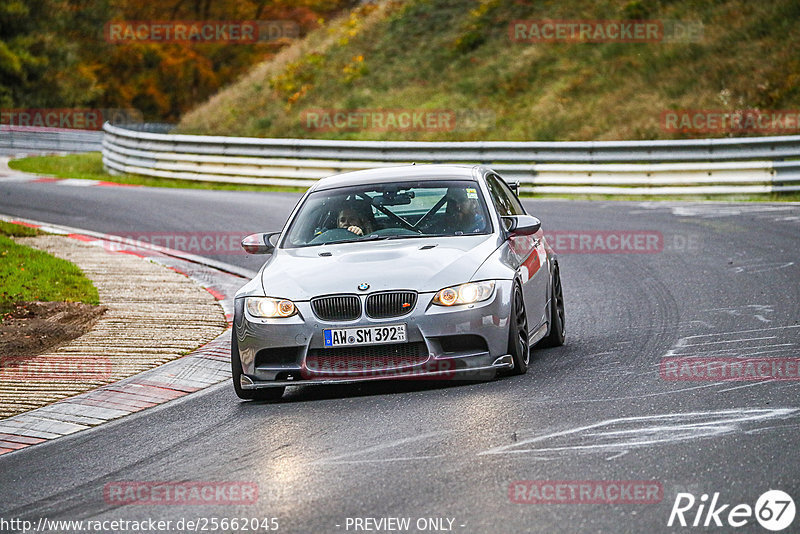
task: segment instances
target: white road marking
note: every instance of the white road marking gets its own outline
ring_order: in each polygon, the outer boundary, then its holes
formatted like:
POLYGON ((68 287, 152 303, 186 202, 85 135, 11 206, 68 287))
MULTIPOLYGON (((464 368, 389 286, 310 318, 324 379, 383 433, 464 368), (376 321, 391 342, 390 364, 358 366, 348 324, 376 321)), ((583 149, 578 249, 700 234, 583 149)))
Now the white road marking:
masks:
MULTIPOLYGON (((679 356, 687 358, 698 357, 721 356, 735 356, 735 352, 730 352, 739 350, 739 348, 732 348, 734 349, 729 349, 706 352, 690 353, 685 353, 679 356)), ((778 352, 786 352, 787 348, 782 348, 780 349, 774 349, 761 351, 749 352, 748 351, 747 356, 742 356, 743 360, 747 359, 754 355, 778 352)), ((760 346, 756 348, 760 348, 777 347, 798 346, 794 343, 786 343, 784 344, 777 344, 760 346)))
POLYGON ((605 459, 606 461, 610 461, 628 454, 629 450, 625 450, 620 452, 619 453, 606 458, 605 459))
POLYGON ((701 412, 678 413, 610 419, 588 425, 525 439, 511 444, 495 447, 479 453, 479 455, 494 455, 565 452, 619 452, 634 448, 728 434, 744 430, 743 425, 747 423, 760 423, 778 418, 783 419, 795 416, 799 410, 795 408, 778 408, 776 409, 743 409, 701 412), (623 425, 633 425, 632 429, 618 429, 623 425), (588 435, 595 437, 590 444, 586 444, 588 435), (606 437, 606 443, 596 443, 606 437))
POLYGON ((751 329, 738 331, 691 335, 680 338, 663 356, 663 358, 686 357, 740 357, 747 358, 757 354, 776 353, 795 356, 799 344, 787 338, 787 334, 795 332, 800 325, 789 325, 787 326, 767 327, 759 329, 751 329), (764 340, 785 341, 785 343, 756 343, 764 340), (763 334, 759 336, 747 337, 748 334, 763 334), (736 344, 726 349, 725 345, 736 344), (777 335, 768 335, 773 333, 777 335))
POLYGON ((761 385, 770 382, 774 382, 774 380, 765 380, 763 381, 759 381, 739 386, 718 390, 717 393, 727 392, 745 388, 761 385))
POLYGON ((744 214, 755 215, 769 218, 773 220, 797 220, 795 216, 786 213, 798 209, 793 205, 779 205, 759 204, 753 205, 738 203, 705 203, 701 202, 688 204, 672 204, 665 202, 654 201, 638 203, 638 206, 643 209, 630 211, 631 214, 639 214, 648 213, 654 210, 669 209, 674 216, 685 217, 715 218, 736 216, 744 214))
POLYGON ((736 266, 732 267, 733 272, 737 273, 756 274, 778 270, 786 268, 794 265, 794 262, 759 262, 746 265, 736 266))
POLYGON ((97 185, 101 182, 97 180, 85 179, 62 179, 56 182, 57 185, 68 186, 84 187, 97 185))
POLYGON ((787 329, 800 328, 800 325, 790 325, 786 326, 782 326, 761 328, 736 331, 724 332, 713 333, 705 334, 700 334, 688 336, 681 339, 690 339, 702 337, 720 336, 727 335, 744 334, 757 332, 758 333, 762 333, 767 331, 776 330, 782 330, 787 329))
POLYGON ((725 340, 711 341, 693 344, 683 344, 682 347, 706 346, 709 345, 723 343, 738 343, 743 342, 770 339, 775 339, 779 336, 767 336, 765 337, 759 337, 725 340))
MULTIPOLYGON (((767 319, 765 316, 774 313, 774 308, 770 305, 764 305, 755 304, 743 306, 715 308, 699 310, 701 312, 721 312, 736 317, 749 316, 750 314, 761 322, 768 323, 772 322, 771 319, 767 319)), ((712 327, 713 325, 708 324, 707 326, 712 327)))
POLYGON ((402 461, 407 461, 426 460, 445 457, 447 455, 442 454, 438 455, 404 457, 382 458, 374 459, 350 460, 319 461, 312 462, 312 464, 318 464, 323 463, 327 465, 355 464, 368 463, 378 463, 402 461))
POLYGON ((355 456, 364 455, 389 449, 397 446, 420 441, 437 436, 443 435, 445 432, 431 432, 378 444, 370 447, 360 449, 335 456, 321 459, 310 462, 313 464, 338 463, 343 459, 355 456))
MULTIPOLYGON (((665 391, 654 393, 606 398, 592 399, 571 399, 570 403, 587 403, 585 402, 597 403, 610 402, 622 400, 627 400, 647 398, 668 395, 673 395, 684 392, 712 387, 718 385, 718 383, 708 383, 700 385, 674 390, 665 391)), ((659 364, 655 364, 656 368, 659 364)))

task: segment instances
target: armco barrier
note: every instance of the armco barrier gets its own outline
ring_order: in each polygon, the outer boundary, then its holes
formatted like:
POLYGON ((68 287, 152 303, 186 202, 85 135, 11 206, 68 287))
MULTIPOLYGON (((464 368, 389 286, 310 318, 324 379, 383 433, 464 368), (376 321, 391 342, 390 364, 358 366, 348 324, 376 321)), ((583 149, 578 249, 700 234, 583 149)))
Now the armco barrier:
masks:
POLYGON ((745 194, 800 190, 800 136, 658 141, 579 142, 418 142, 246 138, 236 137, 181 135, 147 132, 139 125, 136 130, 105 124, 102 161, 109 172, 178 179, 249 184, 284 185, 307 187, 317 179, 341 172, 407 163, 481 163, 490 165, 507 179, 520 181, 523 192, 546 193, 676 195, 687 194, 745 194))
POLYGON ((0 126, 0 151, 7 153, 67 152, 71 153, 80 152, 97 151, 102 149, 103 132, 98 130, 59 129, 18 126, 0 126))

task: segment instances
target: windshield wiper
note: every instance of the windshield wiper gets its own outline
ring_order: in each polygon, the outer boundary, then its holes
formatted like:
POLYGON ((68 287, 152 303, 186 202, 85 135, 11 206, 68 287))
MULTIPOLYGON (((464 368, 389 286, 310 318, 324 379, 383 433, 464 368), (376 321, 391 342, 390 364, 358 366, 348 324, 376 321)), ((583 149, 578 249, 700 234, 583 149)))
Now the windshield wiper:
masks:
POLYGON ((389 238, 393 236, 384 236, 371 234, 358 238, 352 239, 336 240, 322 243, 318 244, 322 246, 329 245, 347 243, 352 243, 368 241, 379 240, 384 240, 389 238))
POLYGON ((415 234, 413 235, 398 235, 380 236, 385 239, 390 240, 399 239, 422 238, 443 237, 451 234, 415 234))
POLYGON ((451 236, 453 234, 425 234, 403 235, 384 235, 370 234, 356 239, 338 240, 318 244, 322 246, 345 243, 353 243, 383 240, 390 240, 412 238, 418 238, 441 237, 451 236))

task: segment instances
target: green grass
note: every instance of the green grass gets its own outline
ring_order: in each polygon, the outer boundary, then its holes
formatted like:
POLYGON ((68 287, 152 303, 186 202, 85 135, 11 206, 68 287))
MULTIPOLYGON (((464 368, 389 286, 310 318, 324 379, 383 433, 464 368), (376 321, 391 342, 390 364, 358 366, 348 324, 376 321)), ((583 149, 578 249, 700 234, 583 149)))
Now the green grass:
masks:
POLYGON ((11 309, 15 303, 27 301, 58 301, 81 302, 98 305, 99 301, 97 290, 79 268, 72 263, 35 249, 15 243, 9 236, 27 236, 36 235, 36 229, 10 223, 2 222, 0 226, 0 317, 11 309))
MULTIPOLYGON (((795 0, 720 0, 712 2, 693 0, 606 0, 588 3, 577 0, 546 1, 472 0, 398 0, 359 6, 348 15, 327 24, 252 70, 183 117, 176 131, 183 133, 301 138, 423 140, 601 140, 724 137, 724 133, 672 133, 664 130, 661 113, 667 110, 796 110, 800 105, 800 57, 797 52, 800 41, 800 4, 795 0), (703 38, 694 42, 656 43, 513 43, 508 34, 510 21, 543 19, 648 20, 676 20, 703 23, 703 38), (356 109, 440 109, 488 112, 489 116, 452 131, 309 130, 302 122, 303 111, 318 109, 347 110, 356 109)), ((796 127, 781 133, 800 133, 796 127)))
POLYGON ((104 171, 100 152, 59 156, 33 157, 13 160, 9 162, 9 167, 14 170, 62 178, 71 178, 101 180, 107 180, 109 175, 104 171))
POLYGON ((27 226, 20 224, 11 223, 4 221, 0 221, 0 235, 4 236, 23 237, 30 237, 32 236, 41 235, 43 232, 36 228, 27 226))
POLYGON ((753 194, 747 195, 738 194, 726 195, 659 195, 655 196, 635 195, 612 195, 590 194, 536 194, 522 193, 523 198, 586 200, 604 201, 608 200, 619 201, 672 201, 695 202, 703 201, 734 202, 800 202, 800 192, 788 192, 786 193, 753 194))
POLYGON ((186 180, 146 177, 126 174, 122 175, 111 175, 105 172, 102 162, 102 155, 98 152, 87 153, 62 156, 42 156, 18 159, 9 162, 9 167, 15 170, 60 178, 85 179, 97 180, 129 185, 156 187, 215 190, 220 190, 290 192, 305 192, 304 188, 295 187, 250 185, 213 182, 198 182, 186 180))
MULTIPOLYGON (((11 161, 8 166, 16 170, 65 178, 89 179, 107 181, 123 184, 139 185, 154 187, 271 192, 304 192, 305 188, 270 186, 262 186, 208 182, 196 182, 185 180, 152 178, 129 175, 108 175, 103 169, 100 153, 87 153, 64 156, 44 156, 27 158, 11 161)), ((709 195, 677 196, 557 194, 538 194, 522 193, 522 198, 558 198, 583 200, 678 201, 751 201, 771 202, 800 201, 800 192, 794 193, 776 193, 757 195, 709 195)))

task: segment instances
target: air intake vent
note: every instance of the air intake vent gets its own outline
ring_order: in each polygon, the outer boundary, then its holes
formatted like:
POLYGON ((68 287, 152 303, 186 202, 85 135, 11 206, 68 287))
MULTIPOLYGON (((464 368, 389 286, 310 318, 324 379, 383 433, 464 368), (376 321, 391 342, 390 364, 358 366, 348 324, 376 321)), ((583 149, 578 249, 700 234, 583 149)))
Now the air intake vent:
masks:
POLYGON ((427 345, 423 342, 410 342, 410 343, 332 348, 324 349, 309 349, 306 360, 306 371, 307 375, 326 376, 360 376, 373 374, 377 371, 408 368, 425 363, 428 358, 427 345))
POLYGON ((399 317, 410 313, 413 309, 417 300, 417 293, 410 291, 394 291, 390 292, 373 293, 369 295, 366 300, 366 312, 369 317, 374 318, 384 318, 399 317))
POLYGON ((331 296, 320 297, 310 300, 314 314, 320 319, 328 321, 337 321, 354 320, 361 316, 361 305, 359 297, 355 295, 333 295, 331 296))

